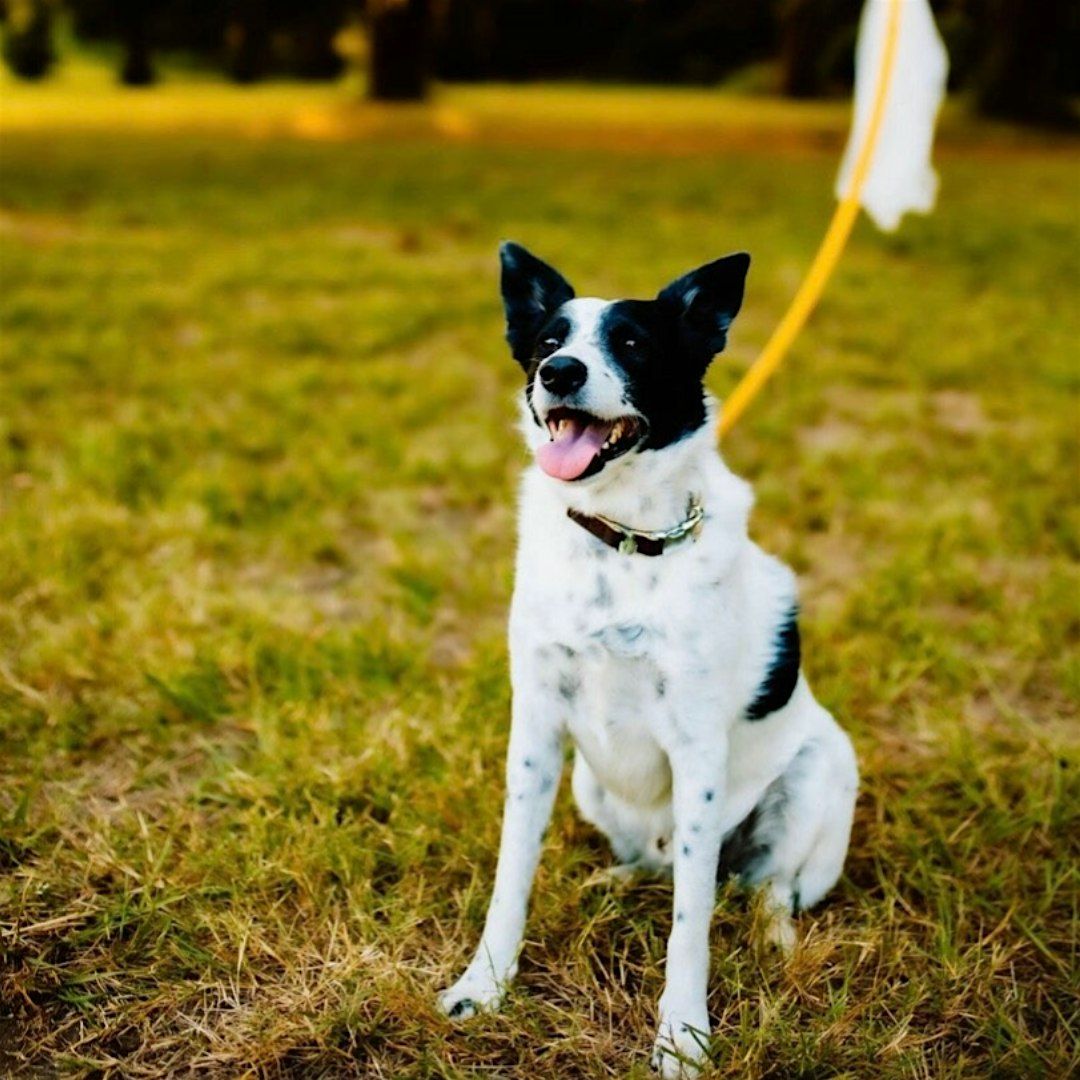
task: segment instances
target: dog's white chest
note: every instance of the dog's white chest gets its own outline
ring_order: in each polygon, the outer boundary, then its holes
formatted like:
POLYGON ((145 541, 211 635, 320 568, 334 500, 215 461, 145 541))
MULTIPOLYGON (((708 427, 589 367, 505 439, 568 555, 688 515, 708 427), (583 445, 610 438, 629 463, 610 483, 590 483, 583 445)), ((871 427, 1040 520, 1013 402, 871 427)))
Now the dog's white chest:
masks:
POLYGON ((655 634, 642 624, 618 623, 595 630, 568 664, 577 699, 568 718, 568 728, 575 745, 594 773, 608 789, 630 803, 648 807, 668 799, 672 778, 668 760, 657 739, 665 716, 664 698, 667 692, 667 677, 650 648, 655 634))
MULTIPOLYGON (((730 642, 723 637, 733 609, 723 590, 733 557, 719 530, 654 557, 611 551, 566 516, 546 488, 527 483, 522 505, 522 528, 511 625, 511 651, 516 660, 515 694, 524 707, 535 696, 539 712, 555 713, 602 786, 628 803, 645 809, 670 800, 671 770, 666 748, 686 739, 695 721, 678 702, 685 697, 688 672, 715 671, 718 677, 708 679, 713 700, 722 692, 725 680, 718 674, 730 664, 730 642)), ((640 521, 643 509, 628 507, 627 520, 640 521)), ((671 520, 678 520, 679 509, 670 509, 671 520)))

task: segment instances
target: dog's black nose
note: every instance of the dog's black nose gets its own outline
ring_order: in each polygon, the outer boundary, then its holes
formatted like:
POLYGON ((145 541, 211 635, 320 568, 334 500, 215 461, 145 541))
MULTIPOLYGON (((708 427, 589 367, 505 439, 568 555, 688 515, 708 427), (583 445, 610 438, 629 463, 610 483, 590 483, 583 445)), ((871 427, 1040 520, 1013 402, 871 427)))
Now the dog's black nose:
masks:
POLYGON ((584 363, 572 356, 560 355, 549 358, 540 366, 538 374, 543 387, 555 396, 567 396, 579 389, 585 383, 587 376, 587 369, 584 363))

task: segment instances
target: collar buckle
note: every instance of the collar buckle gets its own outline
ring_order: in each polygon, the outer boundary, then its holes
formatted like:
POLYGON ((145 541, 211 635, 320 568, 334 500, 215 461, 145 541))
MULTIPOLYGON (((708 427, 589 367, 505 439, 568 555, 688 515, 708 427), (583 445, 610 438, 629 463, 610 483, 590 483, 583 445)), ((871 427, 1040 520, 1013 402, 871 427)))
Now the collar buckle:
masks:
POLYGON ((567 514, 572 520, 608 546, 625 555, 643 554, 649 556, 659 556, 668 548, 690 537, 694 542, 700 537, 704 523, 704 509, 698 496, 691 495, 688 501, 686 518, 670 529, 658 531, 634 530, 618 522, 599 515, 588 515, 568 507, 567 514))

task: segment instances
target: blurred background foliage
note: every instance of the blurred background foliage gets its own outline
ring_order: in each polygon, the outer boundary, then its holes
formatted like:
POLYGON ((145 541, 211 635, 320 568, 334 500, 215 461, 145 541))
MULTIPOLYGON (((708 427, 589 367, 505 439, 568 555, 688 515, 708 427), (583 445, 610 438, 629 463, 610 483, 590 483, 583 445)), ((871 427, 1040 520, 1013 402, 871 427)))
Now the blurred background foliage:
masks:
MULTIPOLYGON (((4 58, 13 72, 28 79, 44 78, 62 55, 53 38, 66 36, 114 52, 120 80, 132 86, 153 83, 163 53, 199 67, 219 69, 241 84, 279 76, 318 80, 336 79, 350 66, 365 70, 369 96, 383 100, 415 100, 424 97, 432 77, 447 81, 575 79, 705 85, 734 80, 751 89, 773 90, 798 99, 848 94, 852 82, 854 46, 861 0, 425 0, 229 0, 7 0, 0 7, 4 20, 4 58)), ((932 5, 951 57, 951 89, 968 92, 986 115, 1044 125, 1076 125, 1074 99, 1080 92, 1080 4, 1067 0, 935 0, 932 5)))

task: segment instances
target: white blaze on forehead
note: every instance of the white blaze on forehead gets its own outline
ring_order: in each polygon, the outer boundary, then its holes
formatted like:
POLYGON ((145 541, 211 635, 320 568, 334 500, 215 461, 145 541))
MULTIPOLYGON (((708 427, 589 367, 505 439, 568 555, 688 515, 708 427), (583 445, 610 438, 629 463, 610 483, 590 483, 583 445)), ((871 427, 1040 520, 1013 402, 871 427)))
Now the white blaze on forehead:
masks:
POLYGON ((561 312, 567 317, 571 327, 569 335, 559 351, 572 351, 572 347, 583 344, 599 349, 599 328, 605 311, 612 306, 612 302, 595 298, 576 298, 563 305, 561 312))

